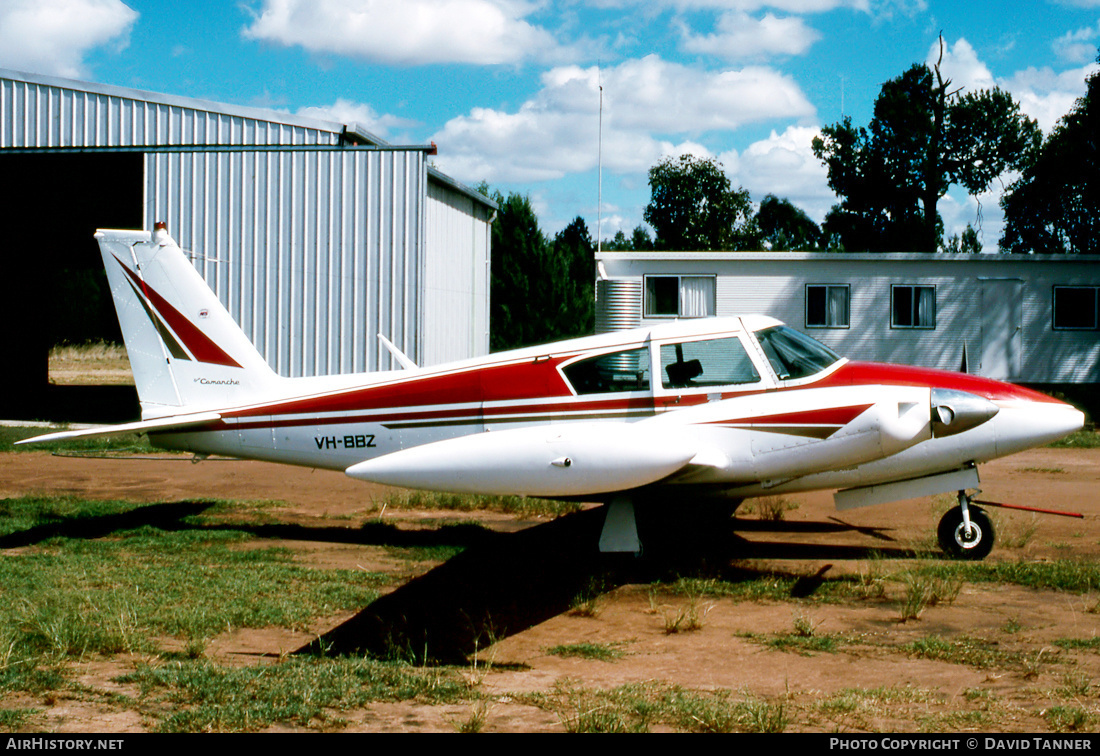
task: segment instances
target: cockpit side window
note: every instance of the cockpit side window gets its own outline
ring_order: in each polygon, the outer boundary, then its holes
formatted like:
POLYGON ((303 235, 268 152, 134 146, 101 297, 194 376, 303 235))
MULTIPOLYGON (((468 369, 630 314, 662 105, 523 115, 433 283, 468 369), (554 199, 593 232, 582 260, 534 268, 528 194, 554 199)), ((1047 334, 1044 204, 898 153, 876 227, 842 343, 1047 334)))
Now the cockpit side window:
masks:
POLYGON ((650 363, 649 348, 641 348, 610 353, 578 361, 561 369, 577 394, 592 394, 639 391, 648 391, 650 387, 650 363))
POLYGON ((838 361, 840 357, 822 344, 800 332, 785 326, 777 326, 759 331, 755 334, 777 377, 781 380, 793 380, 816 374, 838 361))
POLYGON ((761 379, 739 338, 735 337, 721 338, 672 344, 665 344, 660 347, 660 359, 662 374, 662 386, 666 389, 677 389, 755 383, 761 379))

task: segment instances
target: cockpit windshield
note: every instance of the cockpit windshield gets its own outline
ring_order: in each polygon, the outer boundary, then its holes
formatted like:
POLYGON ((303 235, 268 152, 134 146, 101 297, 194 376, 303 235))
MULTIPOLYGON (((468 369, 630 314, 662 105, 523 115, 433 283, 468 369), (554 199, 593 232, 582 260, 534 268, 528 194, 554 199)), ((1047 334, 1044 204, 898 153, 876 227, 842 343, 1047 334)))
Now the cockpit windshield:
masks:
POLYGON ((779 380, 794 380, 818 373, 838 361, 840 357, 822 344, 800 332, 786 326, 777 326, 757 331, 755 335, 779 380))

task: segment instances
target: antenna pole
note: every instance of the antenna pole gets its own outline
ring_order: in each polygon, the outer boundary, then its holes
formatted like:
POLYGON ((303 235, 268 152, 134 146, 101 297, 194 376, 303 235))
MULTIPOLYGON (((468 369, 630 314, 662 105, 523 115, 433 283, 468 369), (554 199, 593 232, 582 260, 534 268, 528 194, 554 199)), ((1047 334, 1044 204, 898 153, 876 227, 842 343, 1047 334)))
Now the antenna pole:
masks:
POLYGON ((602 109, 603 91, 601 75, 598 67, 599 105, 598 151, 598 203, 597 214, 598 218, 597 225, 597 253, 602 253, 602 109))

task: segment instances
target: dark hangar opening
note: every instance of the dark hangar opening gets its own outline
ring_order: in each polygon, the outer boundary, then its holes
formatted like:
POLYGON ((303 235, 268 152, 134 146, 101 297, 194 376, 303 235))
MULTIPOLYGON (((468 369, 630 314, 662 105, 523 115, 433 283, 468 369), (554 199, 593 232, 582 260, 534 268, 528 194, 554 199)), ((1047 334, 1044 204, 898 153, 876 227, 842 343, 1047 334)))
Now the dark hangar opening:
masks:
POLYGON ((6 154, 0 149, 0 226, 5 234, 6 271, 0 278, 0 306, 6 326, 0 332, 6 363, 0 374, 0 416, 7 418, 103 422, 137 418, 137 402, 133 387, 54 386, 49 383, 49 350, 54 344, 121 339, 94 232, 99 228, 141 228, 143 221, 144 157, 141 153, 6 154))

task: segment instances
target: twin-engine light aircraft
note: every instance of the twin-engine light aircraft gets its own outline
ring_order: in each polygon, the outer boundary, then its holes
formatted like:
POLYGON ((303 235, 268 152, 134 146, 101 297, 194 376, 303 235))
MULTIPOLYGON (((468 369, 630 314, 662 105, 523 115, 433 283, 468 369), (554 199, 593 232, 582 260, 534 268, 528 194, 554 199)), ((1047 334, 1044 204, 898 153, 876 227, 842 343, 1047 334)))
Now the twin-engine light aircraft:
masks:
POLYGON ((365 374, 285 379, 273 372, 160 223, 154 232, 102 231, 97 234, 140 399, 143 420, 119 426, 48 434, 32 441, 134 432, 146 433, 157 447, 345 471, 352 478, 415 489, 578 499, 607 503, 601 551, 641 551, 633 504, 656 498, 673 518, 678 500, 719 496, 728 500, 817 489, 839 489, 834 500, 840 510, 957 490, 959 503, 939 524, 940 545, 953 557, 982 559, 995 539, 990 519, 970 500, 979 483, 976 464, 1056 440, 1084 425, 1081 411, 1034 391, 984 378, 925 369, 848 361, 803 334, 767 316, 697 319, 564 341, 438 366, 419 368, 385 340, 402 369, 365 374))

